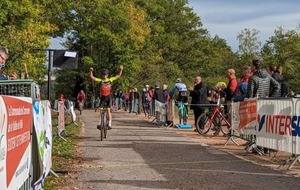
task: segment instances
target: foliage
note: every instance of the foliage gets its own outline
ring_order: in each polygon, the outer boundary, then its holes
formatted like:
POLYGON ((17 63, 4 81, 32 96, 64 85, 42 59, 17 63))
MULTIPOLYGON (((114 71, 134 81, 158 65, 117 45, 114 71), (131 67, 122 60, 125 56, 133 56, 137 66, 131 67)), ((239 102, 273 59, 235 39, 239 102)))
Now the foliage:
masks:
POLYGON ((242 65, 249 64, 250 64, 253 58, 256 57, 260 56, 260 53, 261 43, 259 39, 259 35, 260 31, 253 29, 246 28, 240 32, 237 37, 237 38, 239 42, 239 48, 238 53, 239 57, 239 61, 242 65))
POLYGON ((39 48, 43 49, 49 47, 49 32, 54 31, 56 28, 46 20, 43 19, 44 10, 42 5, 31 0, 16 0, 12 1, 4 0, 0 2, 1 11, 0 16, 0 36, 2 36, 1 45, 7 46, 11 55, 7 62, 7 66, 6 68, 8 72, 16 71, 20 75, 25 72, 25 68, 26 66, 30 77, 38 81, 43 80, 46 72, 45 61, 45 52, 37 52, 33 53, 33 49, 39 48))
POLYGON ((264 61, 266 67, 271 65, 282 66, 283 68, 283 74, 285 81, 291 89, 298 92, 300 90, 299 88, 300 78, 295 74, 300 68, 300 32, 298 27, 294 30, 285 30, 281 27, 278 27, 275 31, 274 37, 272 35, 263 47, 262 54, 264 61))
MULTIPOLYGON (((76 126, 75 124, 71 123, 71 124, 65 126, 66 134, 68 134, 63 136, 63 137, 67 139, 67 141, 65 141, 58 137, 54 139, 53 138, 52 155, 52 169, 54 172, 57 171, 65 171, 74 170, 74 165, 79 161, 77 157, 76 151, 76 147, 78 142, 80 131, 80 127, 76 126)), ((60 186, 66 186, 67 179, 62 176, 58 178, 54 176, 51 175, 47 176, 47 177, 43 186, 43 189, 48 190, 55 189, 60 186)), ((70 123, 71 119, 68 115, 66 118, 66 123, 70 123)), ((53 118, 53 124, 54 126, 57 122, 57 118, 53 118)), ((57 132, 56 128, 53 128, 53 134, 57 133, 57 132)))

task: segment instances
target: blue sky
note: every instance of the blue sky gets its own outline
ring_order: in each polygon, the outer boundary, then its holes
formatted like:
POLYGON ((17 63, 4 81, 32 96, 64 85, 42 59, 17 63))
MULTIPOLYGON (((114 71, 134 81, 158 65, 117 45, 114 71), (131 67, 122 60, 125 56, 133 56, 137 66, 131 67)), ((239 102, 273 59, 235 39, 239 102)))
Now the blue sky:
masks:
MULTIPOLYGON (((256 29, 260 31, 260 40, 264 43, 268 38, 274 34, 274 30, 279 26, 281 26, 285 29, 295 29, 300 23, 300 0, 189 0, 189 6, 193 8, 195 13, 200 17, 204 28, 208 29, 212 37, 216 35, 226 40, 229 46, 235 51, 238 49, 238 42, 236 38, 238 34, 245 28, 256 29)), ((57 48, 55 49, 63 48, 58 44, 64 40, 62 39, 54 39, 56 40, 51 40, 52 44, 49 48, 57 48)))
POLYGON ((281 26, 285 29, 291 30, 296 28, 300 23, 300 0, 189 0, 189 6, 193 8, 195 13, 200 17, 204 28, 208 29, 212 37, 216 35, 226 40, 229 46, 235 51, 238 49, 238 41, 236 38, 238 34, 245 28, 256 29, 260 31, 260 40, 264 43, 270 37, 274 35, 274 31, 277 27, 281 26))

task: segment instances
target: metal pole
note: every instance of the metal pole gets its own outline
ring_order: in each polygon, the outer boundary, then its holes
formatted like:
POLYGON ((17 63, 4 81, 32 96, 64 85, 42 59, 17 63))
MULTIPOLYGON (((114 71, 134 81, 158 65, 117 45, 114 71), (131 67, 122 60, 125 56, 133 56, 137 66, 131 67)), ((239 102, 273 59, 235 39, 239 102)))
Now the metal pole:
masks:
POLYGON ((52 63, 51 55, 51 51, 52 50, 48 49, 48 74, 47 89, 47 94, 48 92, 47 97, 47 98, 50 102, 51 92, 50 94, 51 79, 51 61, 52 63))

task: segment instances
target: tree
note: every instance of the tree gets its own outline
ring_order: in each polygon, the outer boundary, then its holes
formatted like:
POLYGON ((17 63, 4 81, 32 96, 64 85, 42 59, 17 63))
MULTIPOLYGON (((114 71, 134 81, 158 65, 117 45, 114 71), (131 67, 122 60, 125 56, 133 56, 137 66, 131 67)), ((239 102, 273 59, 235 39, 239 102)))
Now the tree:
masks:
POLYGON ((281 27, 278 27, 275 31, 273 36, 270 37, 264 45, 262 49, 262 56, 264 60, 265 66, 275 65, 283 67, 283 74, 285 81, 291 89, 295 91, 299 91, 299 87, 300 79, 296 73, 300 68, 300 31, 298 27, 294 30, 285 30, 281 27))
POLYGON ((20 74, 25 72, 25 65, 27 67, 30 77, 38 81, 43 81, 46 73, 45 60, 45 52, 37 52, 33 53, 33 49, 40 48, 47 48, 49 45, 49 33, 55 30, 56 28, 43 18, 44 11, 43 6, 44 4, 29 0, 16 0, 12 1, 4 0, 0 2, 1 9, 0 18, 0 35, 2 36, 1 45, 7 46, 10 53, 10 57, 8 61, 7 68, 8 72, 16 71, 20 74))
POLYGON ((239 58, 241 64, 249 64, 255 56, 259 56, 261 46, 261 42, 259 38, 259 33, 261 32, 257 31, 259 30, 246 28, 240 32, 237 37, 237 39, 239 42, 239 48, 238 52, 239 58))

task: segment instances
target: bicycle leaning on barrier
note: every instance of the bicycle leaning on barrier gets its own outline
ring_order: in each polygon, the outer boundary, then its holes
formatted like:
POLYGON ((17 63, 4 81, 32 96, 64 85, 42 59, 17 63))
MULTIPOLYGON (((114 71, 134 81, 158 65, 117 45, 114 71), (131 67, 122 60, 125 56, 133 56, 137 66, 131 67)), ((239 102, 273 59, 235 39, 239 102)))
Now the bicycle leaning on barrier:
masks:
POLYGON ((209 108, 207 109, 209 110, 202 114, 198 117, 196 125, 196 129, 198 133, 204 136, 217 136, 221 131, 225 137, 226 136, 229 135, 231 127, 231 123, 230 122, 226 117, 224 113, 224 108, 222 104, 220 102, 220 91, 216 91, 218 98, 217 98, 215 103, 213 103, 205 105, 201 105, 201 106, 209 108))

